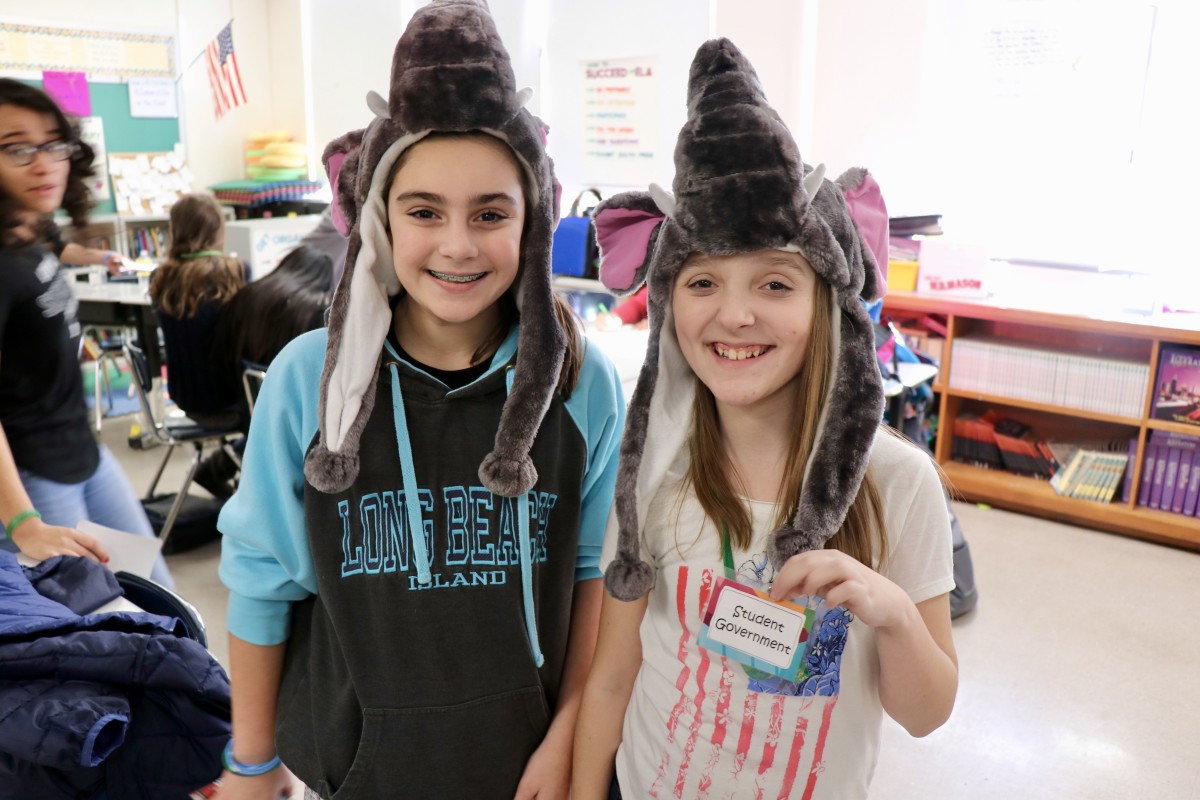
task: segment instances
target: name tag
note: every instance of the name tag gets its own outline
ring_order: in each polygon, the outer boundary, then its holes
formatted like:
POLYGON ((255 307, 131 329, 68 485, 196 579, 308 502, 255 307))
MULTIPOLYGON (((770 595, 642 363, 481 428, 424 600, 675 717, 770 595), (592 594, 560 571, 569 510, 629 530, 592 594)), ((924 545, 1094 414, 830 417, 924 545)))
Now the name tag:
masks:
POLYGON ((702 647, 764 672, 798 682, 808 677, 803 662, 815 616, 815 609, 790 601, 773 601, 766 593, 725 578, 717 578, 711 598, 703 617, 698 642, 702 647))

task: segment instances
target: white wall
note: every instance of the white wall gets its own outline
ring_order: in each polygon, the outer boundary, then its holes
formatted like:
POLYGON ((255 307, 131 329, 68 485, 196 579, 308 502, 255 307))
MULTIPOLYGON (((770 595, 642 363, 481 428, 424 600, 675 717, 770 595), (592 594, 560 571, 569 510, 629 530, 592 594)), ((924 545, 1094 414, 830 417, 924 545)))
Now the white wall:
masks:
POLYGON ((301 0, 267 0, 267 21, 269 28, 268 52, 269 60, 269 98, 271 110, 270 128, 289 131, 295 140, 309 143, 310 169, 315 158, 319 158, 320 152, 309 139, 309 117, 306 54, 304 46, 302 8, 301 0))
POLYGON ((818 27, 818 0, 715 0, 712 36, 729 38, 746 56, 754 66, 768 99, 792 132, 806 161, 821 160, 821 153, 809 154, 813 144, 818 27))
POLYGON ((31 24, 39 23, 58 26, 174 35, 176 28, 176 9, 174 3, 157 0, 121 0, 121 22, 115 21, 111 3, 96 3, 94 0, 59 0, 37 3, 30 0, 0 0, 0 16, 13 21, 25 21, 31 24))
POLYGON ((313 142, 318 156, 326 143, 350 131, 364 127, 372 116, 366 105, 367 91, 374 90, 386 98, 393 51, 400 34, 412 12, 413 4, 387 0, 357 0, 352 5, 340 0, 303 0, 309 23, 312 85, 313 142))
POLYGON ((212 184, 244 178, 244 152, 249 134, 275 127, 272 100, 270 41, 266 0, 232 0, 228 3, 213 3, 208 0, 177 0, 179 49, 182 68, 188 69, 179 83, 184 143, 196 190, 203 190, 212 184), (220 121, 216 120, 204 58, 189 66, 228 21, 232 8, 233 40, 248 103, 226 112, 220 121))

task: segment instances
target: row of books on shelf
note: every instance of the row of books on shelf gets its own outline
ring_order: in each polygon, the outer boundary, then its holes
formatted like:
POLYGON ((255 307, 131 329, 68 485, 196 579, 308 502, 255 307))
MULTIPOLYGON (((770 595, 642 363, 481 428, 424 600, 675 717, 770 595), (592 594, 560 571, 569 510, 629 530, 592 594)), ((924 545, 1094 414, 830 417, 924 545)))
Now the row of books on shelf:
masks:
POLYGON ((1128 488, 1125 478, 1132 458, 1125 440, 1056 441, 1037 438, 1028 424, 1004 416, 992 409, 980 415, 962 414, 955 418, 952 454, 954 460, 1046 480, 1059 496, 1104 503, 1112 502, 1124 484, 1127 499, 1128 488))
MULTIPOLYGON (((1136 463, 1137 437, 1126 440, 1057 441, 1038 439, 1029 426, 991 409, 981 414, 962 414, 955 418, 951 453, 954 460, 1046 480, 1054 491, 1061 496, 1103 503, 1128 502, 1134 489, 1133 467, 1136 463)), ((1200 493, 1200 437, 1154 429, 1147 440, 1140 479, 1137 483, 1137 505, 1188 516, 1197 516, 1200 493)))
POLYGON ((1076 409, 1136 418, 1141 416, 1149 378, 1149 366, 1145 362, 1096 357, 1067 351, 1025 346, 990 337, 963 337, 955 339, 949 374, 949 385, 955 389, 1008 397, 1076 409))
MULTIPOLYGON (((1151 434, 1146 446, 1138 492, 1138 505, 1188 516, 1197 516, 1197 502, 1200 495, 1200 437, 1155 430, 1151 434)), ((1131 447, 1136 446, 1136 439, 1131 447)))
POLYGON ((1058 454, 1059 467, 1049 481, 1057 495, 1098 502, 1109 503, 1119 496, 1120 501, 1127 501, 1132 471, 1129 466, 1134 463, 1137 439, 1133 438, 1128 444, 1121 440, 1100 440, 1080 442, 1051 442, 1052 449, 1058 454))
POLYGON ((1059 464, 1048 442, 1036 439, 1029 426, 1014 419, 1003 416, 995 410, 989 410, 980 415, 963 413, 955 417, 952 444, 952 459, 964 462, 1048 480, 1053 476, 1059 464))
POLYGON ((144 252, 149 256, 155 259, 166 258, 168 251, 168 229, 163 226, 149 226, 145 227, 130 228, 126 233, 129 253, 135 257, 144 252))

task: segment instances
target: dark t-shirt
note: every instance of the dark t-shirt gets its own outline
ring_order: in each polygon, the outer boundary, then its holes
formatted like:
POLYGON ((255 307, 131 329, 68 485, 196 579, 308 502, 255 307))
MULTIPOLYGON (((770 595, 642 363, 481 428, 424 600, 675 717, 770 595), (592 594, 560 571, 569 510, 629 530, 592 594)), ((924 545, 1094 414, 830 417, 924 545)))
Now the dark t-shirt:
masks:
POLYGON ((458 389, 468 385, 485 373, 490 366, 490 362, 486 359, 478 364, 464 369, 456 370, 446 370, 435 368, 417 361, 400 346, 394 330, 389 330, 387 338, 397 354, 414 366, 440 381, 451 390, 458 389))
POLYGON ((62 242, 54 238, 49 245, 36 244, 22 247, 0 248, 0 419, 18 467, 59 483, 79 483, 91 477, 98 465, 99 451, 89 425, 78 358, 80 326, 77 320, 78 303, 62 271, 56 253, 61 252, 62 242))

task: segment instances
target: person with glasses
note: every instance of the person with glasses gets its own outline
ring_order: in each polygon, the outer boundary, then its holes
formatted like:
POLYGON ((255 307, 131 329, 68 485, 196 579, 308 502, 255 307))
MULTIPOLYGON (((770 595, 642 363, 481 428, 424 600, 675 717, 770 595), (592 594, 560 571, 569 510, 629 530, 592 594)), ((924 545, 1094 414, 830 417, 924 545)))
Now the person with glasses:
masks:
MULTIPOLYGON (((79 142, 56 140, 37 145, 26 142, 12 142, 0 145, 0 156, 16 169, 31 166, 41 153, 45 153, 50 160, 58 162, 67 161, 79 151, 79 142)), ((111 250, 85 247, 76 243, 66 243, 59 257, 62 263, 81 266, 85 265, 100 264, 106 267, 111 274, 117 274, 127 261, 123 255, 111 250)))
MULTIPOLYGON (((61 208, 76 227, 86 226, 90 199, 85 179, 92 174, 93 153, 54 102, 43 91, 18 81, 0 78, 0 520, 5 524, 0 546, 40 560, 59 555, 84 556, 104 563, 109 557, 97 540, 73 527, 82 520, 149 537, 155 535, 134 490, 112 454, 92 438, 77 355, 80 326, 76 316, 78 304, 59 266, 65 247, 51 214, 61 208)), ((170 588, 172 580, 160 556, 150 577, 170 588)))

